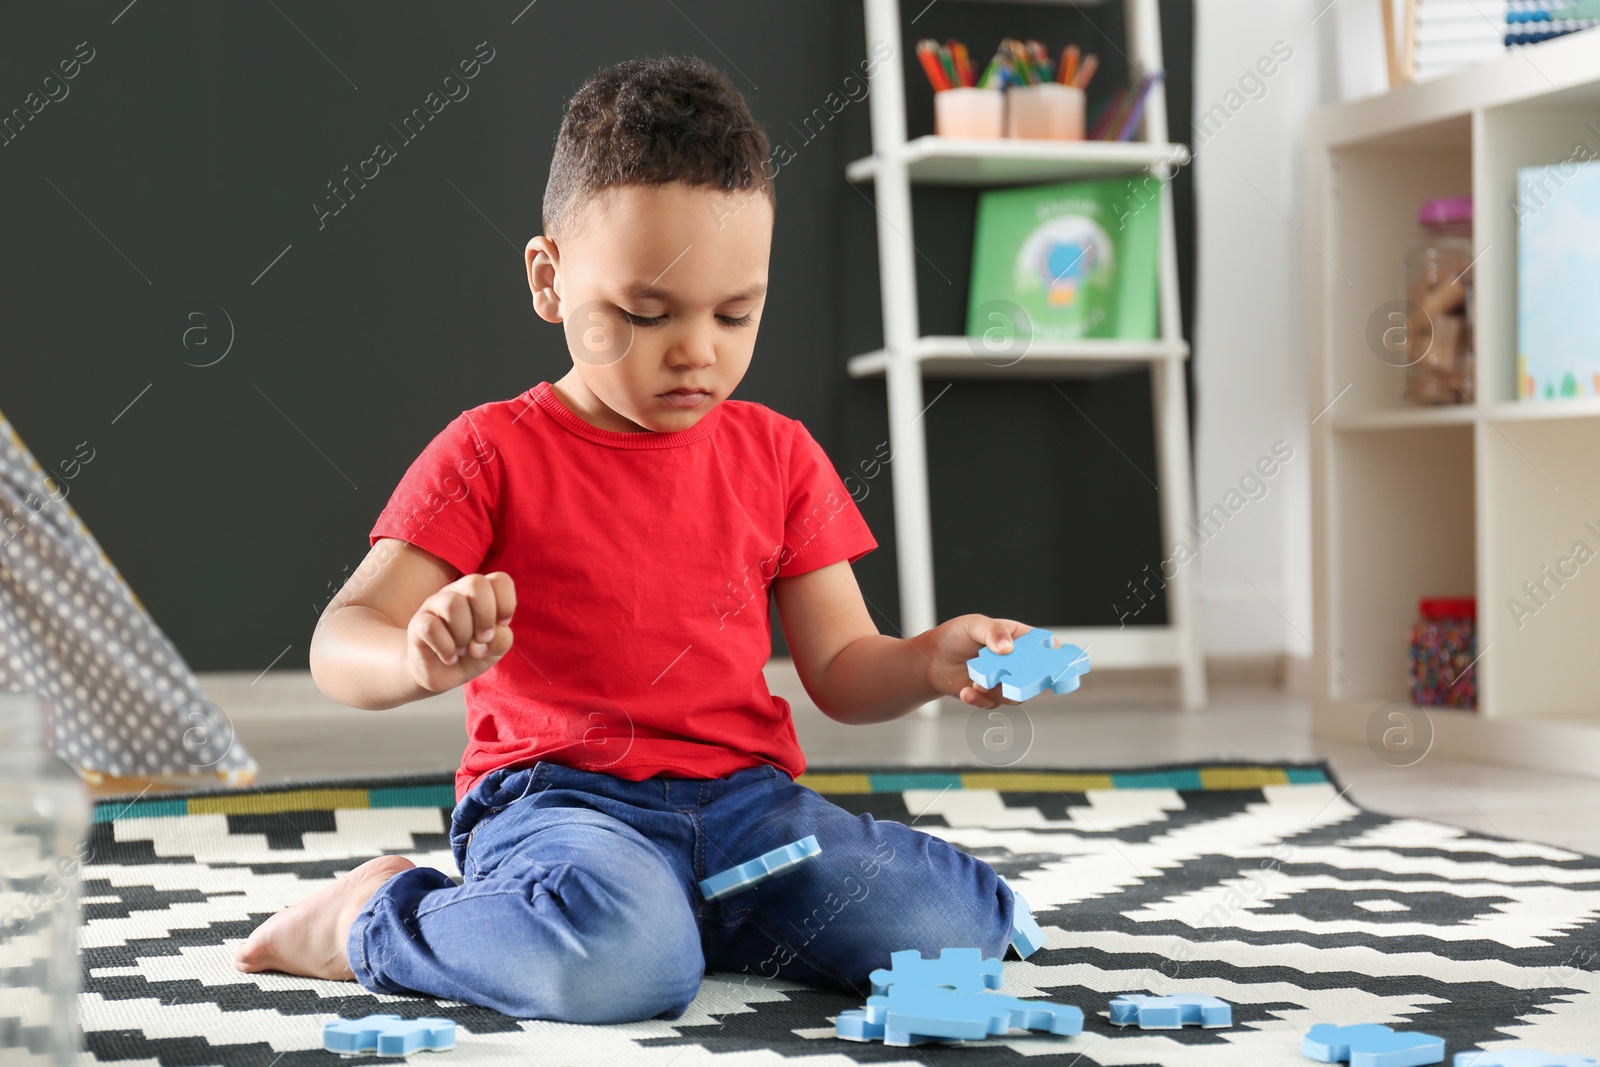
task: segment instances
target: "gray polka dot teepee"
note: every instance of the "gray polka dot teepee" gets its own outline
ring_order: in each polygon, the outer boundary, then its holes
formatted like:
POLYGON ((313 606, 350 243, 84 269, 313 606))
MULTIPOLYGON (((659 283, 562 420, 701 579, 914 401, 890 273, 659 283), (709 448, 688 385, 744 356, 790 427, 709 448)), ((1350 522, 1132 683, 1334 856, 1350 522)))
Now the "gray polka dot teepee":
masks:
MULTIPOLYGON (((241 785, 254 777, 255 763, 237 741, 225 713, 208 700, 182 657, 143 607, 89 531, 66 502, 67 488, 41 468, 4 416, 0 414, 0 692, 33 692, 47 698, 52 708, 52 748, 92 781, 111 779, 181 782, 210 777, 241 785)), ((81 451, 70 467, 92 461, 93 450, 81 451)))

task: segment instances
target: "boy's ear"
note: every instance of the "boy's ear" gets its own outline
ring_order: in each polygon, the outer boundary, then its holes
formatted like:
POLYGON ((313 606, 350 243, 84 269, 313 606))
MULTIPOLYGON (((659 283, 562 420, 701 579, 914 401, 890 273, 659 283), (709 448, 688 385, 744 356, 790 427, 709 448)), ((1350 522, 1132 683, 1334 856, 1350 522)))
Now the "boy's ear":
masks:
POLYGON ((539 316, 549 322, 556 323, 563 322, 556 277, 559 260, 559 251, 554 240, 544 235, 532 237, 525 249, 525 258, 533 306, 539 316))

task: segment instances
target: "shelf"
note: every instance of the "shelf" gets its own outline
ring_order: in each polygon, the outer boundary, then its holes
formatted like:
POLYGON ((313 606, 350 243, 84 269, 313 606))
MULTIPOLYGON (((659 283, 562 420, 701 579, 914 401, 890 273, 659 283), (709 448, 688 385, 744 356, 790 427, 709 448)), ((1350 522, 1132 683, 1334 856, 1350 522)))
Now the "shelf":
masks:
POLYGON ((1493 423, 1510 422, 1577 419, 1590 418, 1600 419, 1600 398, 1571 398, 1569 399, 1514 401, 1491 404, 1483 407, 1486 418, 1493 423))
POLYGON ((1317 469, 1325 487, 1322 559, 1347 578, 1324 585, 1320 604, 1325 622, 1319 627, 1315 646, 1331 659, 1327 694, 1339 698, 1363 699, 1398 696, 1407 675, 1407 637, 1422 597, 1478 595, 1475 526, 1475 434, 1472 422, 1438 423, 1422 432, 1412 427, 1389 433, 1334 434, 1317 469))
POLYGON ((1331 420, 1333 429, 1338 432, 1420 428, 1440 426, 1468 425, 1474 422, 1478 412, 1467 403, 1428 407, 1395 408, 1335 417, 1331 420))
POLYGON ((1315 733, 1378 746, 1383 712, 1405 709, 1405 640, 1420 596, 1475 595, 1478 712, 1413 708, 1432 725, 1435 754, 1600 778, 1600 696, 1588 668, 1600 619, 1600 499, 1592 457, 1600 450, 1600 398, 1516 401, 1518 337, 1518 169, 1585 158, 1598 128, 1591 120, 1600 103, 1600 34, 1573 35, 1384 95, 1322 109, 1306 124, 1310 374, 1319 431, 1311 435, 1314 644, 1312 701, 1315 733), (1393 358, 1388 330, 1403 319, 1399 267, 1423 199, 1473 196, 1475 403, 1435 408, 1402 406, 1403 370, 1393 358))
POLYGON ((1358 145, 1383 148, 1436 146, 1453 143, 1465 146, 1470 135, 1460 120, 1474 111, 1537 99, 1543 104, 1568 108, 1593 108, 1600 100, 1600 82, 1594 77, 1600 55, 1600 34, 1575 33, 1419 83, 1400 86, 1388 92, 1324 108, 1312 115, 1306 129, 1307 140, 1331 147, 1358 145))
MULTIPOLYGON (((919 339, 907 355, 918 362, 926 375, 950 378, 1096 378, 1137 370, 1160 360, 1185 358, 1189 351, 1185 341, 1088 340, 1032 343, 1023 356, 979 356, 973 347, 977 339, 964 336, 927 336, 919 339)), ((856 379, 883 375, 892 356, 882 349, 850 358, 847 372, 856 379)))
MULTIPOLYGON (((1188 148, 1181 144, 1159 144, 1143 142, 1013 140, 1009 139, 974 140, 925 136, 906 143, 896 154, 906 165, 912 183, 980 186, 1037 183, 1141 172, 1162 165, 1181 166, 1191 158, 1188 148)), ((856 160, 847 166, 847 178, 858 183, 875 179, 881 158, 876 155, 856 160)))

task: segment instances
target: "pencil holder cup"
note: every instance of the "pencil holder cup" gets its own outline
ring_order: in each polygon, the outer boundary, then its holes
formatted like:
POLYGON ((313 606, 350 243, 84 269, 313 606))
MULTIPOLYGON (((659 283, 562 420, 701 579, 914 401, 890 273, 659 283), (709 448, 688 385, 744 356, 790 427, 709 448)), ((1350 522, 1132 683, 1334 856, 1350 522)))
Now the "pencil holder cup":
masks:
POLYGON ((934 93, 935 131, 937 135, 945 137, 984 139, 1001 137, 1004 106, 1004 95, 1001 90, 970 87, 955 87, 934 93))
POLYGON ((1083 90, 1072 86, 1052 82, 1014 87, 1006 91, 1006 136, 1013 138, 1065 140, 1080 140, 1084 138, 1085 120, 1085 95, 1083 90))

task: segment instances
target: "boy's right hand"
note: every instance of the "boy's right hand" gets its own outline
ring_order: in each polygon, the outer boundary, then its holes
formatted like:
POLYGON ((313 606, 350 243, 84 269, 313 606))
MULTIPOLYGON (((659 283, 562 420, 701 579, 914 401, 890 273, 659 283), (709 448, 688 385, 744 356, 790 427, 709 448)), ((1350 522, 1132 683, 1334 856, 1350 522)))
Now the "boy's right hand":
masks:
POLYGON ((430 692, 438 693, 456 687, 490 670, 513 645, 510 624, 517 598, 512 578, 504 572, 464 575, 425 599, 407 626, 406 668, 413 682, 430 692))

